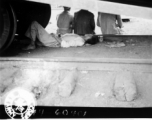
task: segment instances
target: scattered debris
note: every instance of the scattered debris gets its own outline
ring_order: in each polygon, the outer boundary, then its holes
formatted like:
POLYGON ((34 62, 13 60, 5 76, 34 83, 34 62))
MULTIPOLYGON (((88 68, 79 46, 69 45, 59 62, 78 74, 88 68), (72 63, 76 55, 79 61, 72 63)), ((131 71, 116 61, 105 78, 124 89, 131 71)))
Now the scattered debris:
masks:
POLYGON ((112 48, 115 47, 122 47, 126 46, 124 42, 108 42, 105 46, 112 48))
POLYGON ((130 42, 133 42, 135 40, 131 39, 130 38, 130 42))
POLYGON ((106 94, 104 93, 99 92, 95 93, 95 95, 96 99, 97 97, 102 96, 102 97, 106 94))
POLYGON ((101 94, 102 93, 99 92, 95 93, 95 97, 99 97, 101 94))
POLYGON ((106 93, 101 93, 101 96, 104 96, 105 94, 106 93))
POLYGON ((85 46, 91 46, 91 44, 85 44, 85 46))
POLYGON ((81 73, 86 74, 88 74, 88 71, 81 71, 81 73))
POLYGON ((34 94, 36 99, 39 99, 42 92, 39 88, 40 87, 34 87, 32 91, 34 94))

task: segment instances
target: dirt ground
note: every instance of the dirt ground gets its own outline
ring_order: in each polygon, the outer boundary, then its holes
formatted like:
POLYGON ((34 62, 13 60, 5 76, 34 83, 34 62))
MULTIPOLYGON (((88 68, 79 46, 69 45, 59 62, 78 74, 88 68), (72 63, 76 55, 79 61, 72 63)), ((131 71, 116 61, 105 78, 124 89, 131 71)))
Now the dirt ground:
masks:
POLYGON ((38 58, 43 61, 38 64, 35 62, 30 64, 30 61, 25 63, 20 62, 16 61, 12 62, 6 64, 1 64, 0 69, 1 79, 0 83, 2 102, 3 104, 4 97, 4 93, 8 93, 6 92, 15 87, 13 85, 23 86, 30 82, 26 79, 30 79, 31 83, 29 84, 28 89, 32 88, 37 83, 36 87, 42 88, 43 94, 37 101, 38 105, 42 105, 63 106, 79 106, 102 107, 152 107, 152 93, 151 95, 152 87, 152 74, 151 67, 152 49, 152 45, 151 36, 147 37, 130 37, 120 38, 124 42, 126 46, 115 48, 111 48, 107 46, 107 42, 103 42, 95 45, 90 46, 86 46, 71 48, 52 48, 40 47, 35 50, 25 51, 20 51, 15 57, 19 59, 22 58, 38 58), (113 87, 115 79, 115 76, 120 74, 126 70, 131 72, 136 83, 138 93, 138 97, 134 100, 130 102, 124 101, 120 101, 116 99, 113 93, 113 87), (78 68, 78 78, 75 89, 71 96, 67 97, 62 97, 58 94, 57 89, 58 81, 57 83, 51 82, 55 79, 45 79, 52 73, 51 69, 56 72, 55 66, 58 66, 59 69, 61 69, 61 76, 66 76, 65 72, 74 68, 78 68), (92 60, 97 59, 107 58, 107 60, 111 60, 116 58, 121 61, 134 60, 140 62, 140 64, 133 63, 131 64, 125 64, 120 62, 114 63, 103 62, 95 63, 75 62, 71 63, 67 62, 59 62, 61 57, 67 60, 72 58, 74 60, 83 59, 87 60, 92 59, 92 60), (49 63, 49 59, 54 59, 58 61, 58 62, 49 63), (45 77, 43 79, 42 75, 43 71, 50 72, 47 74, 44 73, 45 77), (24 74, 24 70, 31 71, 30 74, 24 74), (39 82, 37 82, 39 78, 39 74, 41 76, 39 82), (43 81, 45 83, 51 83, 42 85, 43 81), (146 61, 150 64, 145 64, 146 61), (36 70, 39 73, 35 73, 36 70), (28 76, 28 78, 25 77, 28 76))
MULTIPOLYGON (((98 70, 78 70, 77 75, 77 79, 76 86, 74 90, 71 95, 67 97, 63 97, 59 95, 58 90, 58 85, 67 74, 67 70, 62 70, 58 71, 54 70, 52 72, 51 67, 48 62, 46 62, 45 66, 50 66, 44 68, 39 66, 35 67, 34 66, 34 62, 33 65, 26 65, 26 67, 20 67, 23 65, 18 66, 10 63, 8 67, 6 64, 4 69, 1 65, 0 69, 0 73, 1 77, 0 82, 1 87, 0 88, 0 94, 1 100, 2 100, 0 104, 4 104, 5 96, 9 91, 18 86, 26 89, 32 92, 34 88, 38 88, 40 92, 40 94, 38 98, 37 99, 37 103, 38 105, 51 106, 69 106, 102 107, 152 107, 152 95, 151 93, 152 89, 151 85, 152 85, 151 77, 152 79, 152 74, 148 72, 142 72, 136 71, 132 72, 134 80, 135 80, 138 93, 138 95, 136 99, 132 101, 120 101, 115 98, 114 93, 114 88, 113 88, 115 81, 115 76, 123 71, 98 70)), ((18 64, 20 64, 19 61, 18 64)), ((61 65, 63 65, 62 62, 61 65)))
POLYGON ((38 48, 34 50, 24 51, 22 50, 15 55, 16 57, 41 58, 61 57, 68 57, 79 58, 77 57, 86 58, 121 58, 126 59, 124 58, 131 59, 149 59, 149 61, 152 57, 151 55, 152 49, 152 40, 151 42, 152 37, 150 36, 147 36, 143 37, 121 37, 117 38, 122 41, 126 45, 123 47, 113 47, 107 46, 108 44, 109 43, 105 41, 97 44, 96 45, 84 46, 79 47, 61 48, 56 48, 42 47, 38 47, 38 48))

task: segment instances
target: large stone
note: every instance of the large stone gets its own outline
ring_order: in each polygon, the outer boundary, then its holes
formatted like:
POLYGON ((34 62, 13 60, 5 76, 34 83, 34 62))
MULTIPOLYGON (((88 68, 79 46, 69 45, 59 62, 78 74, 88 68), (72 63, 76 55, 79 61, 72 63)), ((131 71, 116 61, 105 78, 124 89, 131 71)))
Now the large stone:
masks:
POLYGON ((65 76, 61 82, 59 83, 58 88, 59 95, 63 97, 69 97, 71 95, 75 88, 77 79, 77 70, 72 70, 74 71, 69 71, 65 76))
POLYGON ((129 72, 122 72, 124 73, 120 73, 116 76, 114 84, 113 93, 114 91, 114 96, 115 96, 117 100, 122 101, 132 101, 136 99, 137 97, 137 92, 136 83, 134 79, 132 74, 129 72))

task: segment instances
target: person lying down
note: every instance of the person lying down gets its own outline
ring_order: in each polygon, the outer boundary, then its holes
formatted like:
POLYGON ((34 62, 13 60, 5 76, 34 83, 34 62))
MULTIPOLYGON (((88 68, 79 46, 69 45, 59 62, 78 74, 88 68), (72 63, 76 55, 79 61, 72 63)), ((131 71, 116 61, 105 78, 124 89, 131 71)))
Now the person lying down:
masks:
POLYGON ((26 48, 23 48, 23 50, 28 50, 35 49, 36 47, 36 38, 38 38, 39 42, 38 46, 39 44, 40 46, 53 47, 65 47, 63 48, 73 47, 82 46, 87 43, 88 44, 95 44, 99 41, 97 37, 97 36, 90 35, 80 36, 76 34, 71 34, 71 33, 63 35, 60 37, 57 35, 53 33, 49 34, 38 22, 34 21, 29 27, 25 34, 26 37, 30 38, 31 42, 26 48))
POLYGON ((66 34, 62 36, 61 37, 61 47, 68 48, 69 47, 73 47, 82 46, 86 44, 94 45, 95 44, 99 42, 99 40, 98 36, 94 36, 91 34, 87 34, 84 36, 80 36, 76 34, 66 34))

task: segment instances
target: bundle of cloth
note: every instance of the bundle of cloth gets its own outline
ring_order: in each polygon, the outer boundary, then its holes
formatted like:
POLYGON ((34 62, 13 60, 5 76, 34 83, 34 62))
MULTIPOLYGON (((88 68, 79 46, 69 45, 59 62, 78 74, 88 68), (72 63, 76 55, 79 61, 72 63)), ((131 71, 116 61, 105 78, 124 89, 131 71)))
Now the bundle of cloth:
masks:
POLYGON ((65 48, 72 47, 83 46, 85 44, 85 40, 81 37, 79 35, 73 34, 67 34, 62 36, 61 37, 62 41, 61 42, 61 47, 65 48))
POLYGON ((61 43, 61 47, 65 48, 72 47, 82 46, 86 44, 88 44, 93 45, 98 43, 99 41, 99 37, 91 34, 87 34, 83 36, 78 35, 74 34, 73 35, 71 34, 67 34, 62 36, 61 35, 62 42, 61 43))

